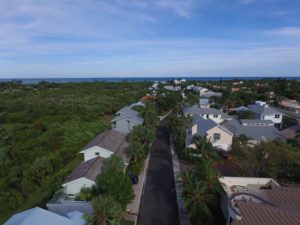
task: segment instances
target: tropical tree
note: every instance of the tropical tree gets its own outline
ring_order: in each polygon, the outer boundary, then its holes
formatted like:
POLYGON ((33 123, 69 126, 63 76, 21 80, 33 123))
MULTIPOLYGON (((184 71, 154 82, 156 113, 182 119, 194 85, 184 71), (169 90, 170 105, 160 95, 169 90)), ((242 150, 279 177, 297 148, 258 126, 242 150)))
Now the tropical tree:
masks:
POLYGON ((145 157, 146 153, 143 145, 139 143, 133 143, 129 145, 128 150, 131 157, 131 159, 135 164, 138 160, 142 160, 145 157))
POLYGON ((103 195, 105 196, 100 196, 96 198, 92 201, 93 208, 94 210, 92 215, 87 215, 86 218, 88 222, 88 225, 121 225, 122 214, 123 210, 120 204, 116 202, 114 198, 111 196, 103 195))
POLYGON ((217 153, 217 151, 215 147, 214 147, 210 141, 205 138, 199 137, 194 137, 192 141, 196 146, 196 148, 195 152, 200 155, 201 155, 201 158, 208 160, 210 159, 215 160, 219 160, 220 158, 217 153))

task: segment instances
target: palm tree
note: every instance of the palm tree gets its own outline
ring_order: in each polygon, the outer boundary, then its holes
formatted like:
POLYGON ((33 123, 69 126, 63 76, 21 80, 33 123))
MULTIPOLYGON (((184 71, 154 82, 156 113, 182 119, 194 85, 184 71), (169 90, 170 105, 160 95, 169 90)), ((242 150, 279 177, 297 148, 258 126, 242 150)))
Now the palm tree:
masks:
POLYGON ((202 159, 203 158, 206 159, 219 160, 220 157, 218 156, 216 148, 214 147, 210 141, 205 138, 199 137, 195 137, 192 142, 196 144, 196 153, 200 154, 202 159))
POLYGON ((193 182, 191 182, 183 186, 183 189, 184 201, 189 213, 189 215, 194 223, 197 224, 202 224, 205 222, 209 224, 212 219, 213 214, 212 211, 213 208, 217 207, 217 196, 215 192, 213 191, 209 191, 205 182, 200 180, 193 180, 193 182))
POLYGON ((146 153, 142 144, 138 143, 132 143, 134 144, 130 144, 130 146, 128 148, 129 153, 133 162, 136 162, 141 159, 144 158, 146 153))
POLYGON ((94 211, 92 215, 87 216, 88 225, 120 225, 121 223, 122 213, 123 211, 121 205, 119 204, 110 196, 103 195, 96 198, 92 201, 94 211))

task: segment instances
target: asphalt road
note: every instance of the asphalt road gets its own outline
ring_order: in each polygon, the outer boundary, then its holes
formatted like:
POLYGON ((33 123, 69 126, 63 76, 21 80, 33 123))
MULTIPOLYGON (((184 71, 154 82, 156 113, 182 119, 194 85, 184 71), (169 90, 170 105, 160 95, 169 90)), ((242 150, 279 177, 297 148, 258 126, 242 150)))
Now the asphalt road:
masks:
POLYGON ((139 225, 179 225, 178 210, 176 196, 174 176, 173 172, 171 155, 168 130, 164 122, 161 122, 157 129, 157 134, 150 157, 149 165, 147 173, 147 178, 143 195, 138 222, 139 225))

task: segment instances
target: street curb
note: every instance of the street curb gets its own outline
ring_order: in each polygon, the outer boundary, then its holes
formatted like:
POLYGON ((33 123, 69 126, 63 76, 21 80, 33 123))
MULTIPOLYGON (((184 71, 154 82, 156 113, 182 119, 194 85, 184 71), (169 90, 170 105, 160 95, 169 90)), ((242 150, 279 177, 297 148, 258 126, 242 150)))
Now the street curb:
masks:
POLYGON ((137 214, 128 214, 124 217, 127 219, 134 222, 135 225, 137 225, 138 219, 138 215, 140 210, 141 204, 141 200, 143 197, 144 189, 147 177, 147 174, 149 162, 151 151, 148 155, 146 160, 145 161, 144 167, 142 172, 139 178, 139 180, 141 176, 143 178, 139 181, 142 182, 142 189, 140 195, 140 196, 137 202, 138 202, 138 209, 137 207, 138 212, 133 212, 137 214))
POLYGON ((182 185, 180 176, 180 172, 181 172, 179 160, 177 155, 175 151, 174 152, 173 142, 170 134, 170 145, 172 158, 173 170, 175 183, 177 202, 178 207, 179 219, 180 225, 191 225, 191 223, 187 214, 187 211, 184 205, 184 203, 182 195, 182 185))

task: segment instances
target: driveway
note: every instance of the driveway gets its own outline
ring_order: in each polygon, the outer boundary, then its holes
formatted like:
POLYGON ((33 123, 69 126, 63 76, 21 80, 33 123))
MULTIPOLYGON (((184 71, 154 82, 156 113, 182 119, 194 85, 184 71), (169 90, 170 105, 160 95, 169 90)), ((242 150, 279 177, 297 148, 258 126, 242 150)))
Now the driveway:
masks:
POLYGON ((168 130, 164 121, 162 121, 158 127, 156 135, 156 139, 153 145, 152 150, 150 157, 149 165, 147 173, 147 178, 144 191, 143 198, 141 204, 140 212, 138 222, 139 225, 179 225, 178 208, 176 199, 176 195, 174 178, 171 155, 168 130))

